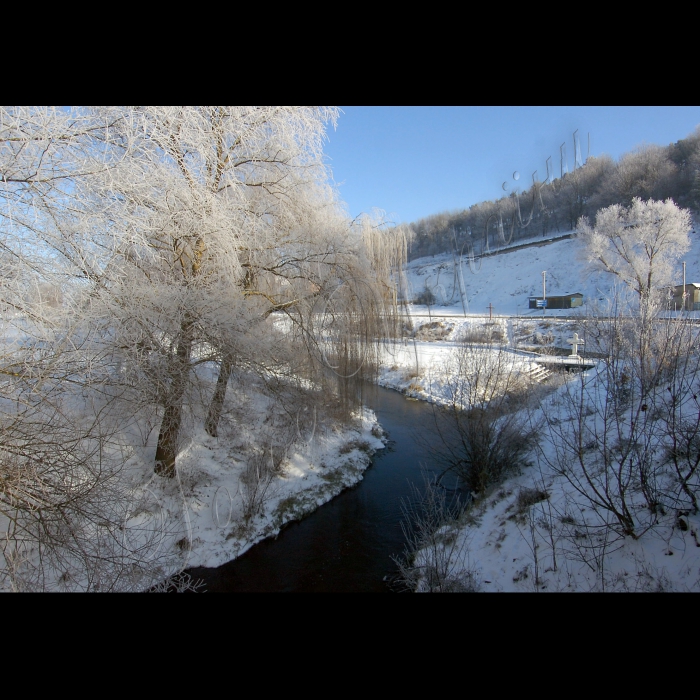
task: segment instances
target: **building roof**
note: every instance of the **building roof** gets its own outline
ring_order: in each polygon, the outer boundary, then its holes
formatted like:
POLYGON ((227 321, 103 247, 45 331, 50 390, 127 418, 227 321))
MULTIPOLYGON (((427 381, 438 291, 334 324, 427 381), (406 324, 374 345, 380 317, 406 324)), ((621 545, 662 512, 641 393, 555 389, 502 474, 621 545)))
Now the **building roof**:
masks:
MULTIPOLYGON (((576 296, 581 297, 585 296, 581 293, 568 293, 570 294, 559 295, 549 294, 548 293, 547 298, 568 298, 576 296)), ((533 295, 528 298, 536 298, 540 299, 544 297, 537 297, 533 295)))

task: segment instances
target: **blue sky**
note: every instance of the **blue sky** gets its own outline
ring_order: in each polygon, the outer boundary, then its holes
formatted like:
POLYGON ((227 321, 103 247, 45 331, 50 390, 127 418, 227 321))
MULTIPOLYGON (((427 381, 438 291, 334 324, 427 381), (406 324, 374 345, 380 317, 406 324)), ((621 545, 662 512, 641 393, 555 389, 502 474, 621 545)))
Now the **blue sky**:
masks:
POLYGON ((532 183, 532 174, 536 169, 541 182, 546 178, 546 160, 550 155, 556 178, 560 176, 560 144, 565 143, 569 171, 574 167, 574 131, 578 129, 582 159, 587 158, 589 133, 591 156, 609 155, 616 160, 623 154, 645 143, 665 146, 689 135, 700 123, 700 106, 568 106, 520 107, 343 106, 336 130, 329 129, 325 152, 341 195, 352 217, 375 208, 384 209, 394 222, 408 222, 440 212, 466 208, 472 204, 504 195, 503 183, 525 189, 532 183), (519 181, 513 181, 513 172, 519 172, 519 181))

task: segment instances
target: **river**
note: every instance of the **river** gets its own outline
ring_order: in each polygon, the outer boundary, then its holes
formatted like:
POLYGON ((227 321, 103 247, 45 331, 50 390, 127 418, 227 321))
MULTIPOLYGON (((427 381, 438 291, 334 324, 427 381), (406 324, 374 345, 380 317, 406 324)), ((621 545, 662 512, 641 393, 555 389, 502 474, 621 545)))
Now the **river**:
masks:
POLYGON ((257 544, 240 557, 217 568, 194 568, 187 571, 191 576, 204 582, 204 590, 212 592, 294 591, 303 592, 390 592, 396 589, 395 578, 398 570, 391 556, 403 553, 405 541, 401 527, 402 516, 401 501, 412 498, 411 482, 420 488, 423 484, 422 467, 432 471, 430 458, 415 437, 431 423, 431 406, 426 402, 408 399, 398 392, 365 383, 363 403, 374 410, 389 439, 388 447, 375 453, 362 481, 346 490, 301 521, 287 525, 276 539, 270 538, 257 544))

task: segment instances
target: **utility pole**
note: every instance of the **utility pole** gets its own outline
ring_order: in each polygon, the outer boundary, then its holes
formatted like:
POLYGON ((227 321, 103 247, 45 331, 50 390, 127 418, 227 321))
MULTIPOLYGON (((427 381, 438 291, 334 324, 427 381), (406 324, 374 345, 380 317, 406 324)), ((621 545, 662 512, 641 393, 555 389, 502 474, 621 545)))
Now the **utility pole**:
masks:
POLYGON ((546 271, 542 271, 543 283, 543 300, 544 302, 543 307, 543 315, 544 317, 546 306, 546 271))
POLYGON ((461 305, 462 303, 464 317, 466 318, 466 309, 465 302, 466 290, 463 291, 462 262, 462 257, 460 252, 459 267, 458 267, 456 257, 456 242, 455 245, 455 249, 453 252, 453 258, 454 278, 459 288, 461 305))
POLYGON ((682 264, 683 266, 683 282, 682 305, 682 309, 685 310, 686 308, 686 264, 684 260, 682 264))

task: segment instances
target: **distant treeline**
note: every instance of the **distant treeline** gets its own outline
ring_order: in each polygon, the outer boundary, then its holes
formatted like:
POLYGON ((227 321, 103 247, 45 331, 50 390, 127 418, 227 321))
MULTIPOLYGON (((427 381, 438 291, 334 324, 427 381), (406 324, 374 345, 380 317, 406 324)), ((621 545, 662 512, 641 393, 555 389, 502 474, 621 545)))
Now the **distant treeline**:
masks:
POLYGON ((409 260, 429 255, 453 251, 477 255, 486 250, 496 249, 511 241, 573 230, 582 215, 593 221, 598 210, 616 203, 628 206, 634 198, 665 200, 671 198, 678 206, 700 210, 700 126, 690 136, 668 146, 645 145, 623 155, 617 163, 610 156, 590 157, 584 165, 547 184, 535 183, 519 194, 513 193, 500 199, 475 204, 464 210, 436 214, 409 224, 414 236, 409 252, 409 260))

